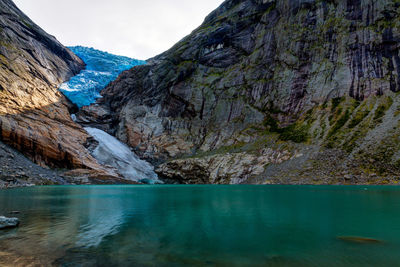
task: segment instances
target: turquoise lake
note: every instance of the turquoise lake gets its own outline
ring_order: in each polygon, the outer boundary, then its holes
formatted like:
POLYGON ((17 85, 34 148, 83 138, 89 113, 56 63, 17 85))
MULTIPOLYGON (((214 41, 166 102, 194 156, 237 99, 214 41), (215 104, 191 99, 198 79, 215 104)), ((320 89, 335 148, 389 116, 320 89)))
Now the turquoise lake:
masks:
MULTIPOLYGON (((249 185, 227 186, 167 186, 59 186, 26 188, 0 191, 0 215, 20 217, 21 223, 19 228, 0 232, 0 254, 5 251, 16 257, 42 259, 56 266, 400 266, 400 187, 330 186, 253 186, 249 185), (380 242, 352 242, 360 240, 344 240, 339 237, 359 237, 375 239, 380 242), (9 215, 9 211, 21 211, 16 215, 9 215)), ((7 263, 7 258, 1 258, 0 266, 7 263)))

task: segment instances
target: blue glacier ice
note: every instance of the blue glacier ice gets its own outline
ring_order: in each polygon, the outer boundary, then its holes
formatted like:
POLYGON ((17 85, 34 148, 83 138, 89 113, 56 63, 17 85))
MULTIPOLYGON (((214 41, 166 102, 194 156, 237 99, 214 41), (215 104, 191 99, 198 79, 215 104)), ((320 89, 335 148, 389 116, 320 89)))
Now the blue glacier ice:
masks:
MULTIPOLYGON (((145 61, 115 55, 94 49, 80 46, 68 47, 86 63, 86 69, 82 71, 67 82, 62 84, 59 89, 74 103, 80 108, 91 104, 95 102, 97 98, 101 97, 100 91, 112 81, 115 80, 122 71, 127 70, 135 66, 145 64, 145 61)), ((131 151, 129 147, 118 140, 114 137, 99 129, 89 127, 84 129, 98 141, 98 145, 92 153, 92 154, 100 164, 111 166, 115 168, 124 178, 128 180, 151 184, 162 183, 154 171, 154 167, 149 163, 142 160, 131 151)), ((97 240, 93 239, 93 244, 100 242, 103 237, 101 234, 97 240)), ((75 121, 76 115, 72 113, 71 118, 75 121)), ((94 228, 90 235, 97 231, 94 228)), ((81 238, 86 242, 85 235, 81 238)), ((110 232, 113 226, 111 224, 110 232)))
POLYGON ((145 64, 145 61, 134 59, 127 57, 114 55, 109 53, 86 47, 78 46, 68 47, 86 63, 86 69, 76 76, 72 77, 68 82, 64 83, 60 86, 60 90, 74 103, 80 108, 83 106, 89 105, 95 102, 97 98, 101 97, 100 92, 106 85, 117 78, 122 71, 127 70, 135 66, 145 64))

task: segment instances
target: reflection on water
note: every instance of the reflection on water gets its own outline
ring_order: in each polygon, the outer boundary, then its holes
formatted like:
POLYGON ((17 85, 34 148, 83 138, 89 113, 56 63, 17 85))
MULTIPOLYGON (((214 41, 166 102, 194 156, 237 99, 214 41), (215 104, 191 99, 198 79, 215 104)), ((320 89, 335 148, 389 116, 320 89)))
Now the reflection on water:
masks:
POLYGON ((102 198, 96 197, 96 188, 90 188, 87 195, 88 199, 87 216, 88 222, 80 226, 78 235, 77 236, 76 246, 89 247, 97 247, 102 241, 104 237, 114 234, 118 232, 118 227, 123 224, 124 220, 123 207, 124 207, 122 198, 118 198, 108 201, 108 198, 102 198))
POLYGON ((0 191, 0 214, 13 210, 20 210, 21 228, 0 232, 0 264, 36 262, 46 265, 77 266, 176 265, 224 265, 297 266, 302 265, 315 266, 380 265, 393 266, 400 262, 400 190, 394 187, 350 187, 276 186, 71 186, 67 187, 42 187, 0 191), (365 237, 377 239, 384 242, 349 242, 342 237, 365 237))

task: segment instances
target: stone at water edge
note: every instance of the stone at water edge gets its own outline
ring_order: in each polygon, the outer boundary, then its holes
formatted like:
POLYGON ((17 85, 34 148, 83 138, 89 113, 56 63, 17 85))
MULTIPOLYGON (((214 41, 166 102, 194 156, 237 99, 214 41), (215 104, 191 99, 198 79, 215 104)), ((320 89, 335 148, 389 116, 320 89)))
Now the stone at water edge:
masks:
POLYGON ((0 229, 13 228, 18 226, 20 222, 18 218, 9 218, 2 216, 0 216, 0 229))

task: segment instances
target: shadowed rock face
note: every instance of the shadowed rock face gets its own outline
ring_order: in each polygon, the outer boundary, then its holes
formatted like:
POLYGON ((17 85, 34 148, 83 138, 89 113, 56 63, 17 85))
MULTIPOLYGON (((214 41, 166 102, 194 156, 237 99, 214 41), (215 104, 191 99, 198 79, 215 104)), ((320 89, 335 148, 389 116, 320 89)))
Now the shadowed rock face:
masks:
MULTIPOLYGON (((346 182, 351 183, 370 182, 370 174, 387 177, 399 175, 399 147, 393 143, 400 134, 396 128, 399 122, 397 108, 400 88, 399 25, 399 3, 395 1, 350 0, 346 1, 282 0, 227 0, 206 18, 202 25, 168 51, 148 61, 147 65, 137 67, 125 72, 104 90, 101 102, 103 116, 113 120, 103 127, 137 150, 140 155, 156 162, 170 161, 159 168, 159 173, 173 179, 188 181, 210 181, 210 175, 219 167, 214 165, 211 170, 206 167, 214 154, 233 159, 222 161, 226 171, 243 164, 245 169, 248 162, 237 162, 237 153, 247 153, 259 158, 264 148, 271 148, 275 153, 287 155, 285 163, 260 165, 256 172, 246 173, 247 183, 256 177, 269 178, 267 182, 280 182, 292 172, 297 178, 296 184, 303 181, 314 182, 310 177, 328 177, 327 183, 346 182), (187 166, 193 166, 199 178, 183 177, 192 170, 187 166), (173 160, 191 155, 191 160, 173 160), (284 169, 273 166, 287 164, 284 169), (336 180, 344 175, 351 178, 336 180)), ((231 173, 222 172, 211 179, 223 183, 239 180, 243 177, 232 177, 231 173)), ((90 122, 90 112, 83 115, 86 122, 90 122)), ((95 112, 91 123, 99 123, 95 112)))
POLYGON ((69 110, 76 108, 57 90, 59 85, 84 68, 84 63, 68 49, 59 43, 54 37, 47 34, 26 16, 9 0, 0 0, 0 136, 1 140, 22 152, 35 162, 42 166, 73 169, 94 169, 106 176, 104 170, 89 153, 84 146, 88 137, 87 133, 77 124, 72 121, 69 110))

